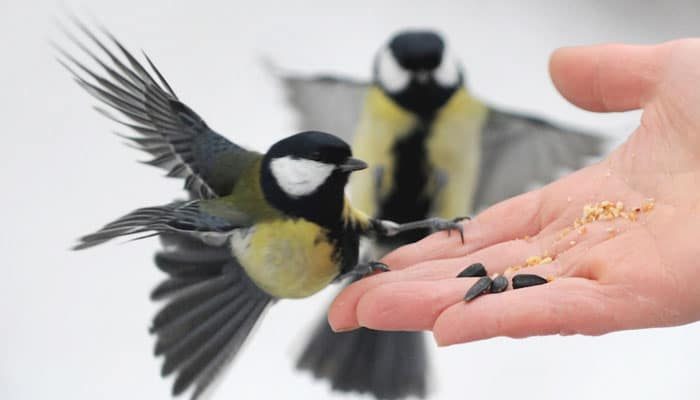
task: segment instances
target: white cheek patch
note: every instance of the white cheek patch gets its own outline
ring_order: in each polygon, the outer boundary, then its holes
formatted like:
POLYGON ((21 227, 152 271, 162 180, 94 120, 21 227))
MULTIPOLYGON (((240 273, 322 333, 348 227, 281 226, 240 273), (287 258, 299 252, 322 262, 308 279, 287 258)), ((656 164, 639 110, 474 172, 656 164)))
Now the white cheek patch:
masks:
POLYGON ((285 193, 292 197, 299 197, 308 195, 316 191, 326 180, 336 167, 333 165, 307 159, 298 159, 287 156, 286 157, 276 158, 271 161, 270 166, 272 174, 280 187, 285 193))
POLYGON ((459 81, 459 73, 458 64, 456 58, 452 56, 451 52, 447 49, 445 50, 440 64, 433 74, 434 78, 439 85, 443 87, 453 87, 457 85, 459 81))
POLYGON ((410 73, 399 65, 389 48, 383 48, 379 54, 377 62, 377 77, 380 84, 389 92, 397 93, 401 91, 407 87, 411 78, 410 73))

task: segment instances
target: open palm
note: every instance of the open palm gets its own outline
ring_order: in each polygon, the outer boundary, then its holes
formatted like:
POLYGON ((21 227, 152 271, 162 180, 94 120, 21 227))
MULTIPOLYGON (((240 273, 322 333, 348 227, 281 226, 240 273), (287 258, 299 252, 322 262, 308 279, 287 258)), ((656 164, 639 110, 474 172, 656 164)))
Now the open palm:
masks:
POLYGON ((465 245, 457 237, 439 233, 393 252, 383 260, 395 271, 374 276, 351 285, 336 298, 328 317, 335 330, 348 330, 359 326, 387 330, 432 330, 439 344, 445 345, 498 336, 521 337, 544 334, 600 334, 616 330, 684 324, 700 318, 700 117, 700 40, 688 39, 652 46, 615 45, 562 49, 553 54, 550 67, 555 84, 563 95, 575 104, 591 111, 621 111, 639 108, 645 110, 640 125, 623 145, 604 160, 543 188, 497 204, 465 224, 465 245), (482 296, 467 304, 461 300, 476 278, 454 278, 460 271, 473 262, 482 262, 490 273, 532 273, 551 278, 549 284, 482 296), (538 261, 533 255, 553 262, 530 266, 538 261))

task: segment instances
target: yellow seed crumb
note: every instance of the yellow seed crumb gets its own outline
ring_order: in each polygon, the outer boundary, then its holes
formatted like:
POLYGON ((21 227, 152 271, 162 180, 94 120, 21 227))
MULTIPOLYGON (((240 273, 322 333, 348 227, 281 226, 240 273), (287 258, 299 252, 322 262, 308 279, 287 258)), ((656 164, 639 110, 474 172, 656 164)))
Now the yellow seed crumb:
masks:
POLYGON ((530 266, 540 264, 541 260, 542 259, 538 256, 531 256, 526 259, 526 264, 530 266))
POLYGON ((560 240, 567 236, 571 231, 572 229, 568 227, 567 227, 559 233, 558 238, 560 240))

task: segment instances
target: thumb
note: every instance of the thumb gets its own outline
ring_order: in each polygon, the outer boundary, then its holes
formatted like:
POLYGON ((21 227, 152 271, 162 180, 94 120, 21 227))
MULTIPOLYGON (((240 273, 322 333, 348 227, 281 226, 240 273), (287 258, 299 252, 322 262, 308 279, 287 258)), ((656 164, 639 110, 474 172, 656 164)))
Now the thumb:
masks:
POLYGON ((590 111, 605 112, 634 110, 643 107, 648 100, 653 97, 664 68, 666 59, 665 54, 667 46, 663 45, 651 46, 643 46, 616 44, 561 48, 552 53, 549 66, 551 78, 556 87, 563 96, 573 104, 590 111))

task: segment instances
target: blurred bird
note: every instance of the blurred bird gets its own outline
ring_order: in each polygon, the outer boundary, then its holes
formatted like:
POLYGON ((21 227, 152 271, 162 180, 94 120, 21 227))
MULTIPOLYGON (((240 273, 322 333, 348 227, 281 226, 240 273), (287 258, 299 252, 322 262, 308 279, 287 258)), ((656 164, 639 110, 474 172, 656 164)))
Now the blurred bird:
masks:
POLYGON ((118 237, 132 235, 161 236, 164 247, 155 257, 155 264, 170 276, 152 291, 153 300, 166 299, 167 303, 155 317, 150 331, 158 336, 154 352, 165 357, 162 375, 177 374, 172 391, 176 395, 193 386, 193 399, 205 390, 237 352, 266 308, 278 299, 308 297, 343 276, 362 276, 387 269, 385 265, 371 262, 358 265, 359 239, 365 235, 393 235, 412 229, 461 230, 461 224, 436 218, 404 224, 372 218, 351 206, 343 192, 350 175, 368 165, 352 157, 350 146, 336 136, 316 131, 302 132, 277 142, 264 154, 246 150, 213 131, 194 111, 181 102, 147 56, 152 74, 108 32, 104 33, 122 56, 117 55, 82 23, 76 21, 77 26, 102 53, 101 58, 78 39, 66 32, 76 45, 102 69, 102 73, 95 72, 69 53, 58 48, 62 56, 60 61, 74 76, 77 83, 97 99, 126 117, 124 121, 101 109, 102 113, 136 132, 139 136, 126 138, 137 148, 152 154, 156 158, 146 163, 167 169, 168 176, 183 178, 191 199, 136 210, 81 238, 75 249, 84 249, 118 237))
MULTIPOLYGON (((353 142, 353 152, 369 163, 372 173, 353 177, 349 188, 352 200, 371 215, 401 222, 433 216, 465 215, 553 180, 564 170, 575 170, 585 165, 588 159, 602 154, 605 141, 603 137, 557 126, 540 119, 496 109, 470 95, 464 84, 465 79, 462 67, 439 33, 427 30, 407 30, 395 34, 376 54, 371 82, 331 76, 302 76, 274 70, 281 81, 291 105, 300 117, 300 128, 328 129, 353 142)), ((370 392, 380 398, 392 399, 413 395, 425 397, 427 381, 426 352, 421 333, 399 332, 381 333, 365 329, 339 334, 332 333, 324 319, 318 326, 298 362, 298 367, 312 371, 315 376, 329 378, 335 388, 370 392), (380 375, 372 365, 389 366, 380 375)), ((422 238, 428 231, 414 231, 390 238, 376 238, 368 251, 368 256, 377 259, 393 248, 422 238)))

